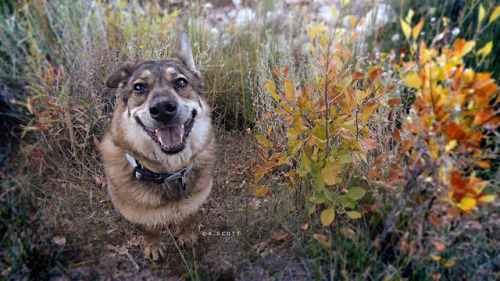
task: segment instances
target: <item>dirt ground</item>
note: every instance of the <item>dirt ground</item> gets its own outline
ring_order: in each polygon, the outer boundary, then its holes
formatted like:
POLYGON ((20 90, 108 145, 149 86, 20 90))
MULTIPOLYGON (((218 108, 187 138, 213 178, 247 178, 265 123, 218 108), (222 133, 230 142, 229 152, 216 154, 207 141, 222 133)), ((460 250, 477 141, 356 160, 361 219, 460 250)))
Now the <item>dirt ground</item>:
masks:
POLYGON ((102 186, 103 198, 99 204, 84 201, 77 209, 87 213, 76 215, 73 219, 83 220, 83 225, 72 221, 72 216, 60 211, 58 223, 62 228, 56 230, 55 243, 61 243, 60 267, 62 275, 58 280, 72 279, 79 280, 97 279, 102 280, 181 280, 185 279, 252 280, 301 279, 307 275, 307 269, 292 257, 286 241, 276 241, 271 239, 277 228, 266 231, 266 227, 272 226, 272 215, 265 206, 270 200, 251 196, 252 188, 247 182, 251 176, 249 163, 253 163, 257 159, 249 136, 224 133, 217 138, 219 146, 213 191, 206 204, 203 205, 195 221, 195 229, 199 234, 199 243, 193 248, 179 249, 172 238, 173 230, 166 227, 162 229, 163 241, 167 247, 166 258, 157 263, 152 262, 142 252, 143 239, 141 234, 130 224, 120 217, 113 208, 106 193, 106 189, 102 186))

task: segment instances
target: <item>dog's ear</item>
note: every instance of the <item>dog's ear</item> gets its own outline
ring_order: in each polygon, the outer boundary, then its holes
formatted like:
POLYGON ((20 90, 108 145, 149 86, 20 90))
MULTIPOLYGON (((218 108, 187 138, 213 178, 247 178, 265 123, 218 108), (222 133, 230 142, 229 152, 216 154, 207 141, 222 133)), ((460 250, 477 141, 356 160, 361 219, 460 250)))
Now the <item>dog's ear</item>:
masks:
POLYGON ((106 82, 106 86, 110 88, 117 88, 123 86, 123 85, 130 76, 134 70, 137 64, 135 62, 127 61, 120 64, 109 76, 106 82))
POLYGON ((172 56, 177 58, 181 60, 190 70, 196 73, 198 73, 198 71, 195 66, 194 61, 191 45, 186 33, 184 30, 180 30, 182 31, 179 31, 177 39, 175 44, 173 50, 172 56))

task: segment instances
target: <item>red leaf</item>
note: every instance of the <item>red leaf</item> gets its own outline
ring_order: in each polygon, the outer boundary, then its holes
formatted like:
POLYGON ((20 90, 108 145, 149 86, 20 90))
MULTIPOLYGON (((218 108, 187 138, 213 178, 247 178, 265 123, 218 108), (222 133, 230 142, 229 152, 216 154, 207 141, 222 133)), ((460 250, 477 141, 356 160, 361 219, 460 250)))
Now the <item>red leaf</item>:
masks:
POLYGON ((405 140, 403 144, 403 148, 405 152, 409 151, 412 147, 413 145, 413 141, 408 139, 409 140, 405 140))
POLYGON ((380 67, 378 67, 372 71, 369 75, 370 80, 372 84, 374 84, 379 81, 383 72, 383 69, 380 67))
POLYGON ((35 162, 38 164, 42 163, 41 162, 41 151, 38 149, 33 149, 33 151, 32 151, 35 157, 35 162))
POLYGON ((391 99, 388 101, 388 105, 391 107, 395 107, 394 106, 399 104, 401 103, 401 99, 398 99, 394 98, 396 99, 391 99))
POLYGON ((397 129, 396 128, 392 134, 392 138, 398 143, 401 143, 402 141, 399 130, 397 129))
POLYGON ((378 179, 382 178, 381 177, 380 173, 376 170, 369 170, 368 173, 371 177, 378 179))
POLYGON ((487 107, 489 108, 482 109, 478 111, 477 112, 475 115, 474 122, 477 124, 482 125, 494 116, 492 107, 487 107))
POLYGON ((441 223, 440 219, 435 216, 431 214, 429 217, 429 221, 437 228, 440 228, 441 227, 441 223))
POLYGON ((281 78, 281 72, 276 68, 274 68, 273 71, 278 77, 279 78, 281 78))
POLYGON ((363 148, 367 150, 371 150, 376 149, 377 145, 377 141, 374 139, 363 139, 365 140, 361 140, 360 143, 363 147, 363 148))
POLYGON ((465 137, 466 134, 464 133, 456 123, 452 123, 448 125, 447 125, 444 130, 446 135, 448 139, 448 141, 457 140, 459 140, 465 137))
POLYGON ((434 244, 437 250, 442 251, 446 249, 445 245, 443 243, 437 242, 435 243, 434 244))
POLYGON ((352 75, 352 81, 359 80, 359 79, 363 79, 365 78, 365 74, 361 72, 354 72, 352 75))
POLYGON ((500 116, 495 116, 492 118, 483 125, 486 129, 493 130, 497 129, 500 125, 500 116))

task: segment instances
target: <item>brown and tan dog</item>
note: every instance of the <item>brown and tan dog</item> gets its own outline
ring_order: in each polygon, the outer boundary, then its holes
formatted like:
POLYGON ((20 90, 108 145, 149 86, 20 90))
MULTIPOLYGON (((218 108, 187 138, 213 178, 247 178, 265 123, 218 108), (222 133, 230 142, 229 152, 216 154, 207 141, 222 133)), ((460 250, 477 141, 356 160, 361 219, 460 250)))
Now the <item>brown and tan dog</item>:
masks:
POLYGON ((141 229, 144 237, 145 252, 156 260, 164 254, 159 227, 168 224, 176 225, 179 244, 190 244, 196 242, 197 236, 192 229, 191 218, 207 198, 212 188, 216 145, 211 123, 211 110, 203 95, 203 81, 199 72, 195 67, 190 43, 185 33, 180 32, 171 57, 163 61, 124 62, 110 75, 106 83, 108 87, 119 88, 119 97, 111 124, 100 146, 100 151, 111 199, 118 212, 141 229))

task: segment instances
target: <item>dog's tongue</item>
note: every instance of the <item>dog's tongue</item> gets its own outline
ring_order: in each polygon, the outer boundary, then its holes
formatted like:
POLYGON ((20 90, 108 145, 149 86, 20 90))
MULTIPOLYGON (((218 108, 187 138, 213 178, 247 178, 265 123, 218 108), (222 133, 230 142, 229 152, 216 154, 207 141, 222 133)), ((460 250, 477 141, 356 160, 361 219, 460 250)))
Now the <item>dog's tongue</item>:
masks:
POLYGON ((176 146, 182 143, 182 137, 184 134, 184 128, 180 125, 176 126, 172 126, 158 129, 156 132, 158 139, 162 144, 164 147, 176 146))

